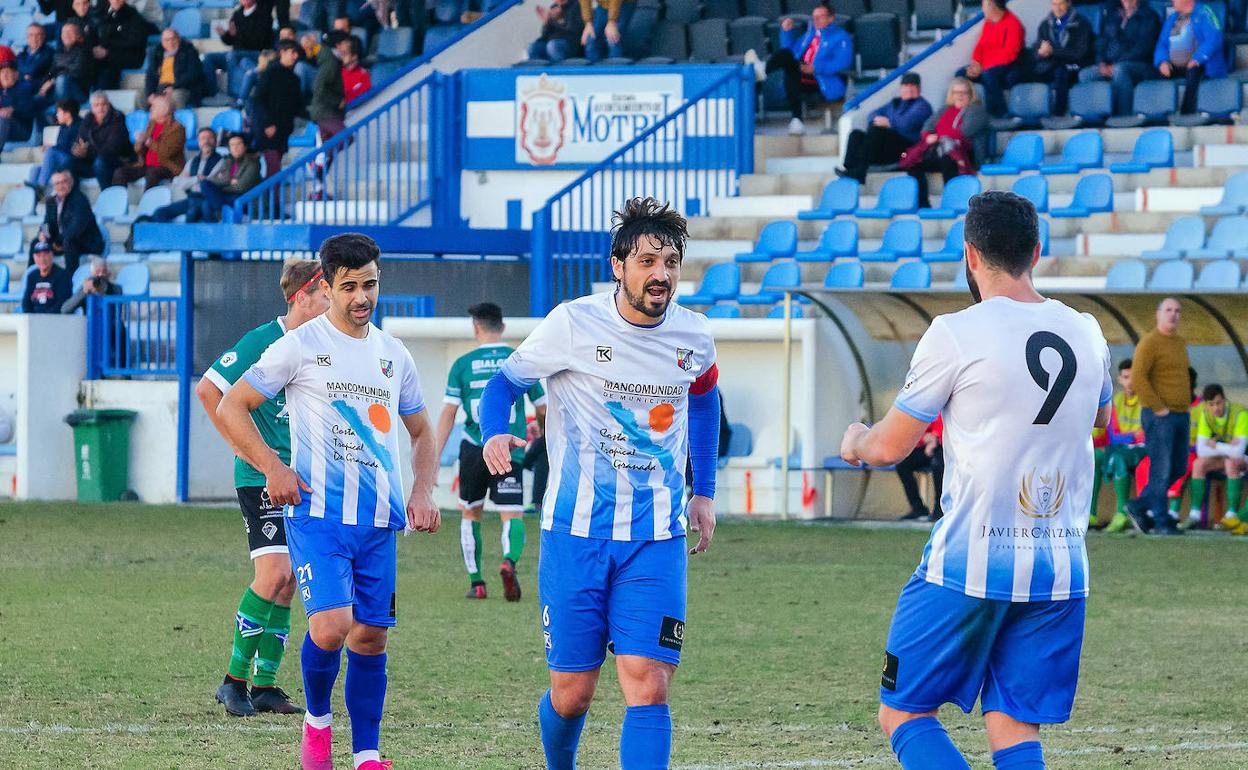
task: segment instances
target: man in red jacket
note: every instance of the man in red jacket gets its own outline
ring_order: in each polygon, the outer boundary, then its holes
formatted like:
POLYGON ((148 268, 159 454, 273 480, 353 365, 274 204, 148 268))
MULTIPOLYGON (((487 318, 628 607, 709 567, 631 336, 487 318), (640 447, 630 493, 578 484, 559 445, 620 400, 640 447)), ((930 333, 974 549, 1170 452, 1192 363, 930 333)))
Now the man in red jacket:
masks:
POLYGON ((979 38, 973 51, 971 63, 957 73, 983 85, 987 110, 994 117, 1004 116, 1007 110, 1004 92, 1020 81, 1022 75, 1019 59, 1025 40, 1025 31, 1020 20, 1006 8, 1005 0, 982 0, 981 7, 985 17, 979 38))

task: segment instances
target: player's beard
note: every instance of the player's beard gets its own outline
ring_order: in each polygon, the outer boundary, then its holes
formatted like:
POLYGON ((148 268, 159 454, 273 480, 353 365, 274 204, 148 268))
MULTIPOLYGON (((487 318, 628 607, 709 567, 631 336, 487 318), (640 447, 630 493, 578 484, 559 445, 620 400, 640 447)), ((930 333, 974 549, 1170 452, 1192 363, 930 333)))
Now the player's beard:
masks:
POLYGON ((644 286, 641 295, 634 295, 623 281, 619 284, 624 294, 627 303, 633 308, 651 318, 657 319, 663 317, 671 301, 672 295, 672 288, 670 283, 655 281, 650 281, 644 286), (657 308, 649 304, 649 298, 647 293, 651 287, 663 287, 666 291, 665 300, 657 308))
POLYGON ((367 326, 371 321, 374 308, 373 303, 364 303, 360 304, 352 304, 347 307, 346 317, 349 323, 357 327, 367 326), (369 312, 362 320, 355 315, 355 310, 367 309, 369 312))
POLYGON ((969 268, 969 264, 964 266, 969 292, 976 303, 982 302, 982 296, 976 280, 969 268))

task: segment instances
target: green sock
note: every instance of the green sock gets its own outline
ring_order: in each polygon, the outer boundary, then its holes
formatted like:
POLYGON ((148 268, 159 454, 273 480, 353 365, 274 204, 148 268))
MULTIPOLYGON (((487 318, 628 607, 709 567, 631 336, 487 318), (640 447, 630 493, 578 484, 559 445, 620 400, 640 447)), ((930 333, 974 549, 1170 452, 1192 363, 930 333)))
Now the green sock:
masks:
POLYGON ((523 552, 526 538, 524 523, 522 518, 514 518, 506 522, 503 531, 503 538, 504 558, 509 559, 514 563, 518 563, 523 552))
POLYGON ((1090 511, 1090 519, 1094 521, 1097 519, 1098 500, 1102 484, 1102 476, 1098 469, 1094 473, 1094 477, 1091 500, 1090 511))
POLYGON ((1130 487, 1131 479, 1128 477, 1114 478, 1114 486, 1116 501, 1116 511, 1124 511, 1130 498, 1130 487))
POLYGON ((482 582, 481 567, 481 556, 482 550, 480 528, 480 522, 462 518, 461 523, 461 548, 466 569, 473 583, 482 582))
POLYGON ((247 681, 251 675, 252 662, 274 605, 253 592, 249 587, 243 594, 239 604, 234 630, 232 654, 228 669, 229 676, 236 679, 247 681))
POLYGON ((278 669, 284 655, 287 640, 290 630, 291 607, 274 604, 261 636, 256 653, 254 674, 252 680, 253 685, 259 687, 275 686, 278 669))
POLYGON ((1243 477, 1231 478, 1227 480, 1227 512, 1238 515, 1239 505, 1242 496, 1243 484, 1243 477))
POLYGON ((1194 518, 1200 518, 1202 506, 1204 501, 1207 483, 1205 479, 1197 478, 1191 479, 1191 496, 1189 517, 1194 518))
POLYGON ((1168 502, 1168 506, 1171 513, 1177 516, 1180 509, 1184 489, 1181 486, 1176 497, 1169 498, 1168 502))

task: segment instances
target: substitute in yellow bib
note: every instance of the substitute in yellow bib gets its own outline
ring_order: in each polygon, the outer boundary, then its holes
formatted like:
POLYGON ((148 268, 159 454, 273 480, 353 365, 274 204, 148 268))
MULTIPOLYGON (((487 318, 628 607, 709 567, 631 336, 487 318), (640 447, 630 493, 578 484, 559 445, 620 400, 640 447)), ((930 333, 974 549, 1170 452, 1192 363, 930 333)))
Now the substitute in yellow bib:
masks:
POLYGON ((1248 534, 1248 526, 1239 519, 1238 510, 1243 488, 1243 478, 1246 467, 1245 448, 1248 443, 1248 411, 1242 406, 1227 400, 1223 388, 1217 384, 1207 385, 1202 394, 1203 405, 1197 425, 1195 447, 1197 456, 1192 469, 1191 505, 1186 527, 1200 526, 1201 509, 1206 489, 1206 478, 1210 472, 1223 471, 1227 479, 1227 511, 1222 520, 1223 526, 1234 534, 1248 534))

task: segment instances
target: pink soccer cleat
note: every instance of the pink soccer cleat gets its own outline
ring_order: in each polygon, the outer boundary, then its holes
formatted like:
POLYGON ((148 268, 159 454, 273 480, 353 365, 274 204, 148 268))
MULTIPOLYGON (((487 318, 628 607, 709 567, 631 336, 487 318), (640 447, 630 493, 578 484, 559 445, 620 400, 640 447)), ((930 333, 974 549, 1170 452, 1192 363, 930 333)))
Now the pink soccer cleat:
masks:
POLYGON ((332 751, 332 727, 316 728, 305 723, 303 727, 303 733, 301 745, 301 764, 302 770, 333 770, 332 751))
POLYGON ((392 770, 393 766, 393 762, 390 760, 367 760, 356 768, 356 770, 392 770))

